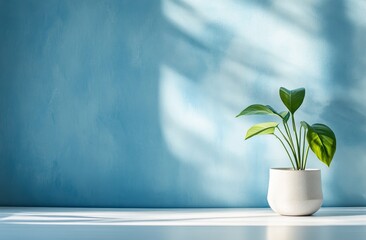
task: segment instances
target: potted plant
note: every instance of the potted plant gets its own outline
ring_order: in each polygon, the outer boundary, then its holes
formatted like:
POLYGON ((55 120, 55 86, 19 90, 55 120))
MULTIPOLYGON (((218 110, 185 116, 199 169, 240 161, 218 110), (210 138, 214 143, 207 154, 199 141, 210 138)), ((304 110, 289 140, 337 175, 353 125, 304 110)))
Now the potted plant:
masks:
POLYGON ((336 138, 334 133, 327 125, 318 123, 311 125, 304 121, 297 124, 295 120, 295 113, 303 102, 305 95, 305 88, 300 88, 291 90, 281 87, 279 91, 280 98, 287 109, 286 111, 278 112, 268 105, 254 104, 249 106, 239 113, 236 117, 250 115, 272 115, 278 117, 281 122, 268 122, 256 124, 249 129, 246 134, 245 139, 251 138, 255 136, 267 134, 274 136, 280 143, 283 147, 291 163, 292 168, 274 168, 270 169, 269 185, 267 199, 270 206, 274 211, 282 215, 311 215, 317 211, 321 206, 323 199, 321 183, 321 174, 319 169, 306 169, 308 154, 310 148, 318 159, 329 167, 336 150, 336 138))

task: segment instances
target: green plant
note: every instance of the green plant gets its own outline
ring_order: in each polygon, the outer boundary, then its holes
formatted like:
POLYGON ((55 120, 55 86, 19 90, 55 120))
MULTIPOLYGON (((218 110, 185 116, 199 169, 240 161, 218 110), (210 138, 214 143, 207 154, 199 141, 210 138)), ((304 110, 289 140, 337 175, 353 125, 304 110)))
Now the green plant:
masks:
POLYGON ((254 125, 246 132, 245 140, 257 135, 269 134, 275 136, 280 142, 284 148, 290 160, 294 170, 305 170, 306 167, 309 148, 314 152, 318 159, 324 163, 329 167, 336 150, 336 138, 334 132, 326 125, 318 123, 310 125, 304 121, 300 122, 299 130, 297 130, 295 119, 295 112, 302 105, 305 95, 305 89, 302 88, 291 90, 281 87, 279 90, 279 94, 282 101, 288 110, 289 111, 278 112, 268 105, 254 104, 249 106, 239 113, 236 117, 247 115, 274 115, 278 117, 282 120, 282 128, 279 122, 267 122, 254 125), (279 134, 275 133, 278 129, 279 134), (288 123, 291 118, 291 124, 288 123))

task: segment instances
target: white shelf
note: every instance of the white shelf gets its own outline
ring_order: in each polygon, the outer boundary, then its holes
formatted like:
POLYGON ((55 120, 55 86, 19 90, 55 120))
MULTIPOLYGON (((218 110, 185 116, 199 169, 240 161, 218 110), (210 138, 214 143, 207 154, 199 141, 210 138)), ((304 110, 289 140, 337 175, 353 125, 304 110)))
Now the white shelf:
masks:
POLYGON ((348 239, 366 239, 366 207, 352 208, 322 208, 315 215, 308 217, 286 217, 277 215, 269 209, 144 209, 83 208, 11 208, 1 207, 0 212, 0 239, 52 239, 109 239, 189 239, 251 239, 348 239), (102 238, 103 234, 107 234, 109 238, 102 238))

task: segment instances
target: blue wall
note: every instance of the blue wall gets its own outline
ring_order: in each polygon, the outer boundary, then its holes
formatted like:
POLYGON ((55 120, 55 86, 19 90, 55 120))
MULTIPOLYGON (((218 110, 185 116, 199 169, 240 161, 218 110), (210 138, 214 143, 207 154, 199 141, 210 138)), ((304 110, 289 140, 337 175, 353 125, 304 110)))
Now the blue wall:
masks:
POLYGON ((268 136, 244 142, 243 136, 250 125, 261 120, 256 118, 238 119, 233 118, 244 107, 252 103, 268 103, 278 108, 282 108, 277 93, 279 85, 291 88, 303 86, 307 89, 307 96, 298 117, 311 123, 324 122, 333 128, 338 138, 338 149, 331 168, 326 168, 311 154, 308 167, 322 168, 325 206, 366 206, 366 116, 365 112, 366 54, 366 18, 363 14, 366 6, 362 1, 325 0, 318 3, 285 1, 195 1, 191 0, 133 1, 0 1, 0 205, 39 206, 165 207, 267 207, 266 196, 269 168, 290 165, 279 144, 268 136))

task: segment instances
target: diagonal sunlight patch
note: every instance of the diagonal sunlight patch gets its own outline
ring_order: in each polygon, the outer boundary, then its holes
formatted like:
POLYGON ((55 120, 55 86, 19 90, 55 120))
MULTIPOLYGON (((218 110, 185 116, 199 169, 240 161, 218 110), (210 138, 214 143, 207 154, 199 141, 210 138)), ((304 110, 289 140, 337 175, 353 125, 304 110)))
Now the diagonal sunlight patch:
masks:
MULTIPOLYGON (((161 97, 160 101, 161 105, 163 125, 167 127, 164 132, 167 138, 167 143, 173 148, 180 146, 180 144, 175 144, 174 141, 184 140, 184 136, 180 137, 178 132, 174 132, 174 129, 182 129, 195 137, 200 139, 205 142, 212 143, 214 142, 217 135, 217 130, 213 122, 209 117, 207 109, 210 105, 205 98, 199 86, 190 80, 178 74, 171 69, 165 66, 164 65, 161 69, 160 95, 161 97), (176 126, 169 126, 174 123, 176 126)), ((190 149, 173 149, 176 151, 187 151, 190 149)))

